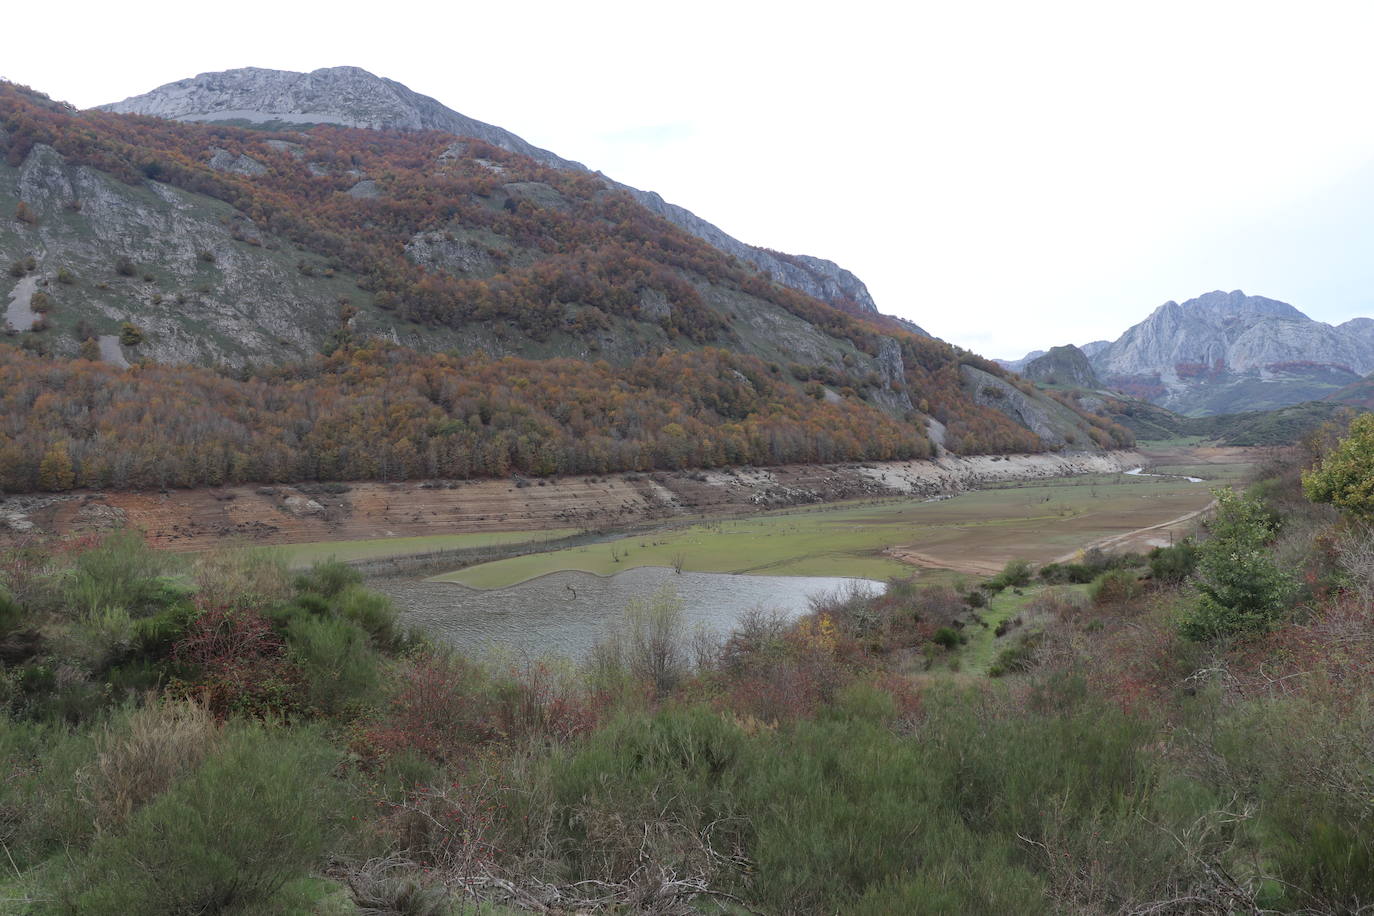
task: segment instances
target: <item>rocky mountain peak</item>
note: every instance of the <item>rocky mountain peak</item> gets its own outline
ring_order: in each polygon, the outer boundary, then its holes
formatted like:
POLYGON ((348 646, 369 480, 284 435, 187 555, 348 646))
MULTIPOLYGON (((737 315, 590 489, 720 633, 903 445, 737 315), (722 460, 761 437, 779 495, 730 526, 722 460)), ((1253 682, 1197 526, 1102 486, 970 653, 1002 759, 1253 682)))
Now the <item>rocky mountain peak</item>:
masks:
MULTIPOLYGON (((535 146, 505 129, 467 117, 395 81, 354 66, 338 66, 305 73, 250 67, 200 74, 100 108, 109 112, 139 114, 183 121, 314 124, 331 124, 372 129, 435 130, 478 139, 553 168, 586 172, 584 165, 535 146)), ((713 246, 758 268, 775 281, 838 307, 876 313, 878 309, 864 283, 852 273, 827 260, 803 255, 787 255, 743 243, 687 209, 665 201, 657 193, 637 189, 602 176, 608 185, 628 192, 642 205, 713 246)))

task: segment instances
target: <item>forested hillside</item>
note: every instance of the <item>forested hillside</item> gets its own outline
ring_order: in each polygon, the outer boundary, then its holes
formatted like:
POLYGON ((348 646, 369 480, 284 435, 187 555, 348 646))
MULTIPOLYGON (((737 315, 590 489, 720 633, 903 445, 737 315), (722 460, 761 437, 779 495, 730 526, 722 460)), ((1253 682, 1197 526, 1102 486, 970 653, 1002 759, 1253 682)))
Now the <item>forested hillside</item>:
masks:
POLYGON ((593 174, 555 170, 496 147, 435 132, 383 132, 332 127, 279 133, 95 112, 77 113, 20 87, 0 84, 0 140, 15 197, 0 229, 0 252, 9 262, 12 349, 0 347, 5 386, 3 488, 10 490, 80 486, 148 487, 327 478, 386 479, 913 457, 931 453, 926 421, 937 421, 945 448, 962 454, 1126 446, 1130 433, 1087 412, 1055 403, 986 360, 856 307, 853 315, 774 282, 663 220, 593 174))
POLYGON ((61 365, 0 347, 0 486, 9 491, 64 490, 75 487, 156 488, 253 482, 490 477, 518 473, 536 476, 666 468, 898 459, 929 456, 930 444, 916 426, 891 417, 855 397, 829 403, 780 380, 758 359, 713 349, 647 358, 619 368, 564 359, 543 361, 425 356, 386 345, 339 352, 311 363, 240 380, 205 369, 149 367, 122 371, 83 360, 61 365))

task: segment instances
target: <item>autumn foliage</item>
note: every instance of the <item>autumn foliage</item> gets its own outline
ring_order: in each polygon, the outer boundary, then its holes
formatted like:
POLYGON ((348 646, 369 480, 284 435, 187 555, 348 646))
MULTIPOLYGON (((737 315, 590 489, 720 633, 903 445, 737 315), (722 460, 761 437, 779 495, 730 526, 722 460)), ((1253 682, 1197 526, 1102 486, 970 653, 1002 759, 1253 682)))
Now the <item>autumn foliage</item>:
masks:
MULTIPOLYGON (((745 464, 924 457, 930 450, 920 423, 886 417, 865 403, 887 383, 947 427, 946 447, 961 454, 1042 450, 1040 439, 999 411, 980 406, 963 389, 958 368, 965 363, 1004 378, 997 365, 848 304, 836 308, 779 284, 664 220, 594 174, 553 169, 487 144, 436 132, 374 131, 323 126, 283 134, 99 112, 78 113, 15 85, 0 83, 0 118, 8 164, 19 166, 37 144, 49 144, 71 163, 92 166, 130 184, 165 183, 232 205, 231 235, 253 245, 284 239, 319 258, 299 270, 346 273, 396 318, 432 327, 498 326, 538 342, 559 333, 588 339, 627 326, 650 326, 670 350, 620 367, 572 360, 545 363, 405 354, 341 340, 333 358, 236 379, 197 369, 142 368, 124 375, 83 362, 39 364, 8 352, 0 357, 7 441, 0 462, 3 489, 184 486, 252 481, 488 476, 745 464), (704 290, 725 290, 772 305, 875 358, 885 337, 899 343, 905 377, 881 382, 874 373, 824 368, 825 382, 844 396, 840 405, 801 396, 799 375, 733 352, 742 347, 731 314, 706 301, 704 290), (417 240, 481 247, 481 268, 449 270, 409 250, 417 240), (254 158, 265 170, 251 177, 208 167, 211 147, 254 158), (349 194, 361 175, 375 183, 375 197, 349 194)), ((1117 431, 1095 430, 1099 445, 1126 444, 1117 431)))
POLYGON ((456 358, 380 346, 338 352, 303 365, 240 379, 202 368, 153 366, 123 371, 99 363, 45 361, 9 347, 0 349, 0 487, 11 492, 78 487, 148 488, 310 480, 452 478, 562 474, 733 465, 904 459, 929 455, 929 443, 918 430, 854 398, 835 405, 810 399, 753 358, 712 349, 647 358, 620 368, 571 360, 456 358))

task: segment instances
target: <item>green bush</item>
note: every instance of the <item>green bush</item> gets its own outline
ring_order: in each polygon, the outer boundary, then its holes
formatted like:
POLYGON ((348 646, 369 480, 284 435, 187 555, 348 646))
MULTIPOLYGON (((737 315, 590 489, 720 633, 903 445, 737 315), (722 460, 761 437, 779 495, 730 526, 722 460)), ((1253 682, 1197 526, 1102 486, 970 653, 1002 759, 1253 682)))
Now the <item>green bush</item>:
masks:
POLYGON ((84 859, 77 862, 71 879, 59 894, 59 910, 84 916, 224 912, 263 912, 286 882, 305 874, 327 850, 331 821, 344 810, 338 787, 330 775, 338 757, 322 740, 307 733, 238 726, 225 736, 223 749, 194 773, 133 814, 126 832, 100 838, 84 859))
POLYGON ((1310 471, 1303 475, 1302 484, 1305 495, 1314 502, 1330 503, 1359 518, 1374 519, 1374 414, 1365 413, 1352 420, 1346 437, 1310 471))
POLYGON ((1374 900, 1374 823, 1370 817, 1368 798, 1374 778, 1368 766, 1370 746, 1374 746, 1374 708, 1367 698, 1345 710, 1300 695, 1255 701, 1223 720, 1215 747, 1224 760, 1234 793, 1263 800, 1257 811, 1258 854, 1271 863, 1271 873, 1282 881, 1275 909, 1320 912, 1357 912, 1367 901, 1374 900))
POLYGON ((1198 550, 1196 542, 1191 538, 1186 538, 1178 543, 1167 547, 1157 547, 1151 550, 1148 560, 1152 577, 1157 581, 1170 584, 1177 584, 1186 580, 1196 570, 1198 559, 1198 550))
POLYGON ((297 590, 303 592, 313 592, 327 598, 334 598, 347 588, 362 584, 362 576, 360 572, 347 564, 334 559, 314 564, 310 570, 297 576, 295 583, 297 590))
POLYGON ((1216 516, 1209 525, 1210 537, 1198 547, 1197 598, 1191 611, 1181 622, 1182 633, 1190 639, 1199 640, 1263 630, 1276 625, 1297 589, 1291 575, 1279 568, 1265 549, 1275 531, 1268 510, 1254 497, 1219 489, 1214 491, 1218 505, 1216 516))
POLYGON ((1041 568, 1038 574, 1042 580, 1050 584, 1083 584, 1091 582, 1098 574, 1099 570, 1091 566, 1081 563, 1070 563, 1066 564, 1052 563, 1041 568))
POLYGON ((1095 579, 1089 589, 1089 596, 1095 605, 1101 605, 1122 603, 1133 600, 1143 594, 1143 587, 1136 573, 1126 569, 1114 569, 1103 573, 1095 579))
POLYGON ((88 732, 77 732, 63 725, 33 721, 10 720, 0 717, 0 782, 0 835, 17 869, 29 869, 62 849, 82 849, 92 837, 92 820, 73 790, 78 773, 93 760, 98 752, 94 736, 88 732))
POLYGON ((172 575, 181 571, 182 563, 175 555, 151 550, 138 534, 127 531, 109 535, 97 546, 81 553, 76 559, 67 583, 67 599, 79 610, 88 614, 99 612, 106 608, 124 608, 132 617, 141 617, 186 599, 191 592, 190 585, 172 575))
POLYGON ((311 705, 325 715, 338 715, 351 705, 367 703, 375 699, 380 682, 379 669, 380 660, 371 646, 368 635, 361 627, 347 620, 323 618, 303 618, 291 621, 287 628, 287 640, 293 657, 306 680, 311 705))
POLYGON ((1013 644, 1001 650, 988 670, 988 675, 994 678, 1029 670, 1033 663, 1036 649, 1041 639, 1035 635, 1029 635, 1013 644))
POLYGON ((383 648, 396 648, 401 640, 395 607, 386 595, 358 586, 349 586, 337 595, 338 612, 342 618, 355 623, 369 634, 376 645, 383 648))
POLYGON ((1023 587, 1029 584, 1032 578, 1032 567, 1026 560, 1014 559, 1007 562, 1001 572, 984 583, 984 588, 994 592, 998 592, 1009 587, 1023 587))
POLYGON ((955 648, 961 641, 961 635, 957 629, 947 626, 942 626, 935 631, 931 638, 932 642, 948 650, 955 648))
POLYGON ((18 601, 13 598, 5 587, 0 584, 0 639, 4 638, 7 634, 20 627, 25 617, 24 610, 18 601))

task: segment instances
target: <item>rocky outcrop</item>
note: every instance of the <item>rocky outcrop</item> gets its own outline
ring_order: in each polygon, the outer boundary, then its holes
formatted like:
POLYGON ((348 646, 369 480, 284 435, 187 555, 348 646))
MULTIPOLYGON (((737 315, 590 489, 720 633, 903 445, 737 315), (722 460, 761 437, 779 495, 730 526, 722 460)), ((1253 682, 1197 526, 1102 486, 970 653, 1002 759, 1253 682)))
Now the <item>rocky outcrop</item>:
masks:
POLYGON ((1010 383, 978 368, 966 364, 959 367, 964 387, 978 404, 998 410, 1039 437, 1045 445, 1051 448, 1061 448, 1069 443, 1051 411, 1050 402, 1033 399, 1010 383))
POLYGON ((907 390, 904 363, 899 342, 892 337, 881 337, 876 361, 877 370, 882 382, 882 389, 874 394, 874 400, 889 411, 899 413, 911 412, 915 409, 907 390))
MULTIPOLYGON (((280 258, 266 248, 261 231, 243 215, 227 220, 220 204, 160 182, 134 187, 94 168, 69 162, 51 146, 37 143, 11 177, 0 176, 0 210, 11 213, 22 199, 37 218, 0 242, 4 264, 24 253, 36 254, 37 270, 12 288, 0 285, 0 303, 17 329, 31 328, 30 285, 42 281, 61 322, 70 326, 84 323, 97 339, 102 359, 118 366, 145 358, 161 362, 242 365, 250 361, 297 359, 318 351, 319 342, 338 324, 338 294, 292 267, 303 252, 280 258), (116 337, 124 321, 133 321, 144 331, 142 344, 122 352, 116 337), (126 276, 115 270, 121 258, 131 263, 133 273, 126 276), (57 279, 64 270, 70 284, 57 279)), ((66 332, 46 336, 56 356, 75 356, 82 340, 66 332)))
POLYGON ((466 275, 484 277, 494 274, 500 264, 489 248, 479 243, 455 237, 451 232, 429 231, 416 234, 405 247, 406 255, 415 263, 432 270, 440 270, 456 276, 466 275))
MULTIPOLYGON (((200 74, 100 108, 112 112, 141 114, 186 121, 241 121, 251 123, 334 124, 375 129, 434 130, 477 139, 559 169, 587 171, 584 165, 533 145, 505 129, 469 118, 395 81, 382 78, 356 67, 333 67, 306 73, 250 68, 200 74)), ((852 273, 827 260, 806 256, 786 255, 747 245, 682 207, 664 201, 658 194, 624 185, 603 176, 608 185, 628 192, 642 205, 717 248, 759 268, 777 282, 836 306, 876 313, 877 308, 865 285, 852 273)))
POLYGON ((218 171, 253 177, 265 174, 267 170, 263 164, 245 155, 234 156, 231 152, 222 148, 213 148, 207 163, 209 167, 218 171))
POLYGON ((1126 376, 1170 370, 1181 364, 1213 366, 1219 363, 1238 371, 1297 358, 1329 363, 1335 362, 1331 350, 1335 342, 1334 328, 1314 322, 1293 306, 1263 297, 1249 296, 1238 290, 1230 293, 1212 292, 1181 304, 1171 301, 1157 308, 1146 320, 1134 326, 1095 357, 1095 367, 1107 376, 1126 376), (1288 343, 1295 334, 1305 341, 1294 346, 1288 343))
POLYGON ((1020 374, 1029 379, 1046 384, 1094 389, 1100 388, 1101 384, 1090 362, 1080 349, 1072 345, 1053 348, 1047 353, 1031 360, 1022 367, 1020 374))
POLYGON ((45 144, 35 144, 20 169, 17 186, 18 197, 32 208, 47 210, 74 205, 76 196, 69 167, 61 155, 52 147, 45 144))

